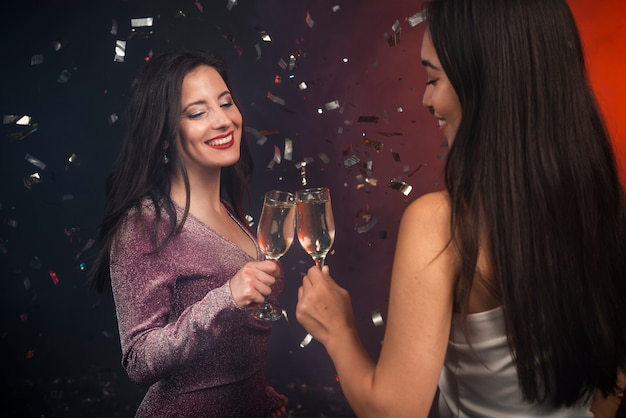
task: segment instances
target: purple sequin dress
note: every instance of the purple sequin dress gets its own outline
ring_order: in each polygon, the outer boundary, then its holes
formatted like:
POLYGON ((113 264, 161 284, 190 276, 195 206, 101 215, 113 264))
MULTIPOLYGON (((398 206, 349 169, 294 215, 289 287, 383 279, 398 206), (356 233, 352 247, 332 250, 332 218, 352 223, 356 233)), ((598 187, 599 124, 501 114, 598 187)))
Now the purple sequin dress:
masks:
MULTIPOLYGON (((122 349, 122 363, 132 381, 149 387, 137 413, 136 417, 264 417, 275 405, 275 398, 266 392, 264 373, 271 323, 257 320, 236 305, 230 292, 229 281, 246 262, 255 261, 247 253, 190 214, 181 232, 158 254, 148 254, 153 250, 149 235, 157 228, 153 205, 146 203, 141 212, 131 209, 111 249, 111 278, 122 349)), ((166 230, 167 216, 164 212, 158 230, 161 238, 166 230)), ((274 298, 282 289, 282 279, 274 288, 274 298)), ((256 242, 248 230, 238 222, 244 231, 256 242)), ((257 260, 262 258, 257 245, 257 260)), ((179 220, 183 210, 177 207, 179 220)))

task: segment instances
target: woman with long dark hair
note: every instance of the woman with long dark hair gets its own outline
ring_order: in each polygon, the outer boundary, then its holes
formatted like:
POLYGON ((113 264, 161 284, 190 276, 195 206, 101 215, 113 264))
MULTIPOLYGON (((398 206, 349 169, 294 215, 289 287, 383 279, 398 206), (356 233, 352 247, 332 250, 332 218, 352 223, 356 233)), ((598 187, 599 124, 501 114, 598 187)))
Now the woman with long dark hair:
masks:
POLYGON ((270 293, 274 298, 282 288, 282 274, 277 263, 263 260, 254 236, 247 225, 243 202, 252 168, 252 160, 243 133, 243 118, 236 103, 226 67, 215 55, 201 51, 174 51, 155 57, 142 67, 134 80, 126 117, 126 132, 122 149, 107 180, 106 188, 107 204, 100 232, 101 248, 93 277, 96 290, 112 289, 116 308, 122 349, 122 363, 132 381, 150 387, 137 412, 137 417, 177 416, 210 417, 279 417, 285 410, 286 398, 265 385, 264 372, 271 323, 255 319, 246 309, 259 305, 270 293))
POLYGON ((589 417, 592 395, 617 396, 617 376, 625 370, 626 348, 626 203, 609 137, 589 84, 580 39, 573 16, 564 0, 437 0, 427 3, 427 25, 420 54, 428 77, 423 101, 451 145, 445 169, 447 190, 422 196, 407 208, 401 222, 392 275, 386 334, 378 363, 371 361, 356 334, 349 294, 335 283, 328 272, 310 269, 299 292, 297 319, 326 348, 335 365, 345 396, 360 417, 426 417, 439 387, 439 416, 467 417, 589 417))

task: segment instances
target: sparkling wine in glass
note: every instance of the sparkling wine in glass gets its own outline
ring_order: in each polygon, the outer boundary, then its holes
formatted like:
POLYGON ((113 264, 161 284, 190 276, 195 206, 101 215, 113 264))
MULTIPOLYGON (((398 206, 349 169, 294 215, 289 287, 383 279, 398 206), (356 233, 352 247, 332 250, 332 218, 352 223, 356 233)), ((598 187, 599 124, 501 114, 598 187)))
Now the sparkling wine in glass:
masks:
POLYGON ((335 227, 331 203, 330 193, 329 189, 325 187, 320 188, 306 189, 296 191, 297 223, 297 233, 300 243, 305 250, 313 259, 315 263, 319 268, 323 267, 326 256, 333 244, 335 236, 335 227))
MULTIPOLYGON (((293 194, 285 191, 272 190, 265 194, 262 212, 258 223, 257 232, 257 239, 261 250, 265 255, 266 259, 275 261, 285 254, 290 247, 294 239, 295 221, 295 198, 293 194)), ((280 319, 283 315, 283 309, 279 306, 270 302, 269 297, 266 297, 259 309, 253 312, 254 316, 259 319, 274 321, 280 319)))

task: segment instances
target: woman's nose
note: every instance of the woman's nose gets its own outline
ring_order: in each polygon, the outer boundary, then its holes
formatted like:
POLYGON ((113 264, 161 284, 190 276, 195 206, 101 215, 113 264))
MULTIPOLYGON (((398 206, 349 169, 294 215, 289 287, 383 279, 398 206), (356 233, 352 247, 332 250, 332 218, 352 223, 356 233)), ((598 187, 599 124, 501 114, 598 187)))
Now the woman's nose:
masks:
POLYGON ((211 120, 211 127, 214 129, 223 129, 231 125, 231 120, 224 110, 220 109, 213 113, 211 120))
POLYGON ((430 96, 428 90, 428 86, 424 91, 422 99, 422 103, 424 107, 429 108, 429 110, 433 107, 431 106, 430 105, 430 96))

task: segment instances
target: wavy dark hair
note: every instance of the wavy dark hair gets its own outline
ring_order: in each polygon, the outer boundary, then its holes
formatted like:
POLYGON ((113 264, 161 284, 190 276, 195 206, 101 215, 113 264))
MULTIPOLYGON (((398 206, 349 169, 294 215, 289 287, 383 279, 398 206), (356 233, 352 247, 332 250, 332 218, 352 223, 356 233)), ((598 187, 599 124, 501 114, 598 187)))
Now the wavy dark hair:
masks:
MULTIPOLYGON (((155 205, 158 222, 163 209, 167 215, 169 230, 165 239, 158 243, 155 229, 152 237, 155 251, 162 249, 176 233, 181 231, 189 212, 190 190, 187 173, 180 157, 176 139, 179 131, 182 85, 184 77, 195 68, 205 65, 214 68, 221 76, 239 108, 232 87, 229 72, 223 60, 211 53, 200 50, 166 51, 153 58, 139 70, 132 83, 130 99, 126 109, 125 137, 120 153, 107 179, 105 187, 107 202, 103 219, 99 231, 99 252, 91 275, 92 287, 101 292, 110 288, 109 255, 113 240, 128 210, 134 207, 138 208, 147 197, 155 205), (182 219, 177 219, 175 207, 170 197, 171 179, 175 171, 182 173, 186 192, 186 203, 182 219), (168 147, 169 164, 163 164, 163 152, 168 147)), ((250 192, 248 188, 253 168, 253 160, 246 140, 242 137, 239 161, 232 166, 223 168, 221 175, 221 195, 233 206, 236 216, 245 225, 244 197, 250 192)))
POLYGON ((426 3, 428 29, 443 68, 461 101, 462 120, 447 159, 445 173, 451 204, 451 234, 462 259, 462 272, 457 282, 456 304, 465 315, 473 280, 483 280, 476 268, 479 248, 487 248, 496 295, 502 303, 508 336, 524 398, 535 403, 551 399, 555 406, 568 406, 583 398, 587 399, 597 387, 607 394, 614 388, 618 368, 623 368, 626 357, 626 215, 624 191, 619 179, 609 136, 590 86, 578 29, 565 0, 434 0, 426 3))

